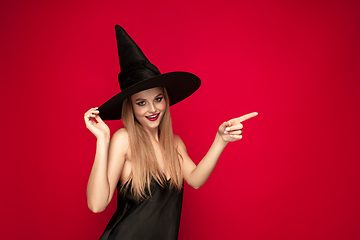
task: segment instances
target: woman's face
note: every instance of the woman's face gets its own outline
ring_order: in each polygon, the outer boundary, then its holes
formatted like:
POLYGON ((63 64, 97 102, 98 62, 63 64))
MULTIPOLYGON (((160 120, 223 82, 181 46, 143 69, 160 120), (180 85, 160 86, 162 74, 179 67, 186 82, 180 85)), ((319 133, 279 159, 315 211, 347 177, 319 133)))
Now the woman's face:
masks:
POLYGON ((157 88, 153 88, 139 92, 131 96, 132 103, 134 114, 139 123, 145 128, 149 129, 153 129, 158 127, 164 114, 166 107, 166 102, 163 93, 163 88, 159 87, 155 87, 157 88))

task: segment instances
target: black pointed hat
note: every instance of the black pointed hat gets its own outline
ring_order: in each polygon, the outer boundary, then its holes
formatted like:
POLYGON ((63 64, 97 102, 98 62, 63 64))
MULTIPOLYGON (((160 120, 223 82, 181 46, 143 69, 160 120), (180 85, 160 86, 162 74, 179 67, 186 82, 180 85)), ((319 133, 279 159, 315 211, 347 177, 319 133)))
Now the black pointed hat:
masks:
POLYGON ((121 92, 116 95, 99 107, 99 115, 104 120, 112 120, 121 119, 122 104, 125 99, 138 92, 155 87, 165 87, 168 93, 170 101, 170 105, 173 105, 188 97, 198 89, 201 83, 200 79, 196 75, 186 72, 173 72, 161 74, 157 67, 150 62, 145 56, 141 50, 137 45, 125 31, 121 26, 117 25, 115 26, 121 72, 120 72, 118 76, 121 92))

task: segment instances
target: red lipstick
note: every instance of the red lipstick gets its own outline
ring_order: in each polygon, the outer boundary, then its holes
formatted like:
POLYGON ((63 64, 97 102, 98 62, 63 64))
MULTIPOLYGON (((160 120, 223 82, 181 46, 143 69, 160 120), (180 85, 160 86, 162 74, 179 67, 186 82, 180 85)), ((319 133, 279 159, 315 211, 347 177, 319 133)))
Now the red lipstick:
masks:
POLYGON ((160 113, 152 115, 148 116, 144 116, 149 120, 152 121, 156 121, 158 118, 160 114, 160 113))

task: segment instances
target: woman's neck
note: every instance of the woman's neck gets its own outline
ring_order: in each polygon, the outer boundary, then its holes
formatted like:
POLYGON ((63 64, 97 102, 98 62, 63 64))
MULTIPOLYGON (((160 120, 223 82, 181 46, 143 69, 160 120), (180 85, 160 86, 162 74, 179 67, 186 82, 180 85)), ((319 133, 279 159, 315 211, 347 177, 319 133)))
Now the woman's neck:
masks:
POLYGON ((159 131, 158 126, 157 128, 151 129, 145 129, 145 130, 147 133, 151 141, 154 141, 159 142, 159 131))

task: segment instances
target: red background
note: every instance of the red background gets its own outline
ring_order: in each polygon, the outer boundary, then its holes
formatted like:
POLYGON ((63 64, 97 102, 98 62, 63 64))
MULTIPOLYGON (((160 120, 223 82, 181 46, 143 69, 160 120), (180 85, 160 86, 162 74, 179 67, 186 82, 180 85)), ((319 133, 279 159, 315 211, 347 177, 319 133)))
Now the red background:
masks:
MULTIPOLYGON (((16 1, 2 1, 0 5, 1 31, 0 45, 1 93, 1 239, 98 239, 115 209, 115 201, 102 213, 94 214, 87 208, 85 190, 95 151, 95 137, 84 127, 83 114, 91 107, 98 106, 119 91, 117 76, 119 70, 114 25, 121 24, 143 50, 149 59, 163 72, 180 70, 196 73, 202 80, 202 85, 196 94, 171 109, 175 133, 182 137, 193 160, 198 162, 210 146, 218 126, 224 121, 254 111, 260 112, 257 117, 245 122, 244 139, 228 146, 208 182, 197 191, 186 185, 179 239, 360 239, 360 175, 359 126, 360 28, 359 1, 291 1, 285 0, 257 1, 88 1, 16 1)), ((113 132, 122 125, 118 122, 108 122, 113 132)))

